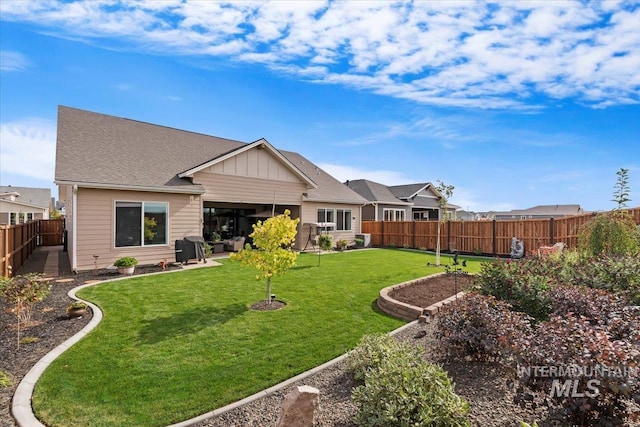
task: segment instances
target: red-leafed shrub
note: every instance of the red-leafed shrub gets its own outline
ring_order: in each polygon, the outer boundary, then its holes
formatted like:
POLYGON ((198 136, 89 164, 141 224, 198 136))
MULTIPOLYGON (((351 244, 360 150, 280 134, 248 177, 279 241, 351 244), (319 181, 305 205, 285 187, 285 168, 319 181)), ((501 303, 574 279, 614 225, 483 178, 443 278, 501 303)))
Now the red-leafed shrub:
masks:
POLYGON ((463 299, 454 304, 447 306, 438 314, 436 326, 436 335, 440 341, 439 351, 443 357, 449 357, 460 358, 470 356, 480 360, 499 360, 506 361, 512 358, 513 348, 518 340, 525 339, 531 332, 531 323, 533 319, 522 313, 512 311, 510 305, 491 296, 484 296, 477 293, 469 293, 463 299))
MULTIPOLYGON (((559 401, 572 421, 581 425, 601 425, 624 419, 626 412, 625 400, 635 400, 640 402, 640 388, 638 373, 640 365, 640 332, 637 314, 628 313, 629 318, 635 325, 623 339, 612 339, 610 328, 615 322, 608 325, 595 323, 587 317, 567 313, 563 316, 552 315, 549 321, 538 324, 530 341, 516 351, 519 358, 518 380, 520 384, 535 389, 540 389, 549 393, 551 398, 559 401)), ((616 315, 608 315, 613 321, 616 315)))

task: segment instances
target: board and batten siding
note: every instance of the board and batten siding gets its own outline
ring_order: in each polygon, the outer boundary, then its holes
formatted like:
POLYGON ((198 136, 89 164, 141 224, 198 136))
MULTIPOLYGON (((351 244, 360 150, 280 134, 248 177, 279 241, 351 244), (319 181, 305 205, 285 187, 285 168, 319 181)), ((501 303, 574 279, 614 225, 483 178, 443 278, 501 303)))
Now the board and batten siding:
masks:
POLYGON ((219 163, 214 164, 209 168, 209 172, 217 174, 243 176, 253 178, 266 179, 279 181, 300 182, 300 176, 284 164, 281 159, 277 158, 270 150, 260 149, 256 147, 238 154, 219 163))
POLYGON ((201 214, 202 203, 199 196, 178 194, 89 189, 79 188, 77 196, 78 200, 77 221, 77 270, 86 270, 96 268, 94 255, 98 255, 97 268, 106 268, 112 266, 114 261, 123 256, 132 256, 138 259, 140 264, 156 264, 165 258, 170 262, 175 261, 175 240, 194 235, 198 236, 202 235, 201 214), (114 243, 115 215, 115 201, 150 202, 161 202, 168 203, 169 209, 169 237, 166 245, 162 245, 116 248, 114 243))

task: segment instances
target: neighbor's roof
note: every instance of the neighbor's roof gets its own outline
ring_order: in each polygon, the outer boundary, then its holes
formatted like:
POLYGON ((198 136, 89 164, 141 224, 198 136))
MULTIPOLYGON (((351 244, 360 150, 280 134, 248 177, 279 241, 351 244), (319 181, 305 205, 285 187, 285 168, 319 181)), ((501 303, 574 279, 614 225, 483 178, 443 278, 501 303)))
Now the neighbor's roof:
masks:
POLYGON ((10 186, 0 186, 0 193, 18 193, 19 195, 15 200, 15 202, 22 204, 44 208, 49 208, 51 201, 51 189, 46 188, 19 187, 8 185, 10 186))
MULTIPOLYGON (((408 184, 402 185, 388 186, 389 190, 397 197, 403 199, 409 199, 416 196, 416 195, 430 186, 433 187, 431 183, 416 183, 414 184, 408 184)), ((435 194, 439 194, 435 188, 432 189, 437 193, 435 194)))
POLYGON ((410 206, 414 204, 412 203, 403 201, 399 199, 391 192, 387 186, 376 182, 364 179, 360 179, 356 180, 350 180, 346 182, 346 186, 350 188, 359 194, 367 200, 373 202, 386 204, 410 206))
POLYGON ((555 205, 539 205, 525 209, 518 209, 505 212, 492 212, 493 215, 504 216, 568 216, 580 214, 584 212, 579 204, 559 204, 555 205))
MULTIPOLYGON (((192 183, 187 174, 214 160, 244 150, 251 144, 129 119, 60 106, 58 113, 58 129, 55 182, 59 184, 75 184, 98 188, 116 188, 147 191, 202 193, 206 190, 200 185, 192 183)), ((309 189, 309 196, 319 201, 342 201, 359 204, 365 202, 358 195, 347 189, 339 182, 296 153, 278 151, 293 167, 298 168, 302 179, 304 175, 319 187, 309 189)))

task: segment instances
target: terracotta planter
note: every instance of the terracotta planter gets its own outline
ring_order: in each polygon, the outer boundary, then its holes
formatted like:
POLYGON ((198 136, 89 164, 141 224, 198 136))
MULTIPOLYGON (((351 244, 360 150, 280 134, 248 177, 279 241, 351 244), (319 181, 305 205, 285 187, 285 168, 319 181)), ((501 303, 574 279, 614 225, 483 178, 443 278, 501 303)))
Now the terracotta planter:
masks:
POLYGON ((71 318, 75 318, 80 317, 86 314, 87 313, 87 309, 85 308, 75 308, 68 310, 68 316, 71 318))
POLYGON ((135 266, 130 266, 128 267, 118 267, 118 272, 123 275, 132 275, 134 272, 135 266))

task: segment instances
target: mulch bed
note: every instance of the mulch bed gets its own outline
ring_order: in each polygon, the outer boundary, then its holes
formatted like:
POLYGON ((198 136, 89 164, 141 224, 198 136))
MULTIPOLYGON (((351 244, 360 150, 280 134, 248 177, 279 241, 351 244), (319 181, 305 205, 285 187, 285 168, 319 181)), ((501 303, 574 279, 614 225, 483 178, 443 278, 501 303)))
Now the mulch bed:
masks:
POLYGON ((389 296, 395 300, 419 307, 428 307, 447 298, 456 294, 472 283, 473 276, 466 274, 458 274, 448 273, 422 279, 411 285, 389 291, 389 296))

